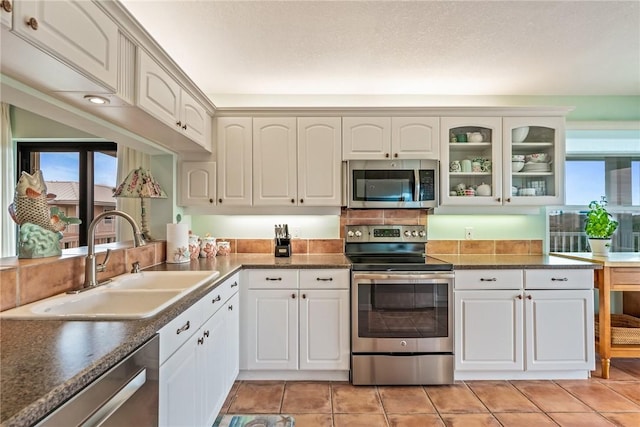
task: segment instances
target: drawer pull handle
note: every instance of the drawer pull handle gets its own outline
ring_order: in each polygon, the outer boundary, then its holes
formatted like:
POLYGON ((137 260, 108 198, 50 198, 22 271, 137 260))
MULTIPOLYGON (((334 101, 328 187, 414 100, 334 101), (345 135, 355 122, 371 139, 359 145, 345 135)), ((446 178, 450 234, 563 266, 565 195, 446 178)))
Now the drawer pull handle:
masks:
POLYGON ((198 345, 203 345, 204 343, 204 338, 198 338, 197 341, 198 345))
POLYGON ((495 278, 481 278, 480 281, 487 282, 494 282, 498 280, 495 278))
POLYGON ((316 280, 319 281, 332 281, 333 279, 332 277, 326 278, 317 277, 316 280))
POLYGON ((239 286, 238 285, 237 281, 235 282, 230 286, 231 288, 235 287, 239 286))
POLYGON ((267 277, 266 280, 269 281, 281 281, 282 279, 281 277, 273 278, 267 277))
POLYGON ((203 335, 208 338, 210 334, 210 332, 211 331, 207 330, 205 331, 204 331, 203 335))
POLYGON ((212 304, 213 303, 217 302, 221 300, 221 296, 219 294, 217 297, 212 300, 212 304))
POLYGON ((228 308, 229 311, 232 311, 233 309, 233 305, 229 305, 228 308))
POLYGON ((190 321, 187 321, 187 323, 181 327, 177 329, 176 334, 179 334, 189 329, 190 327, 190 321))
POLYGON ((568 281, 568 278, 564 277, 562 278, 555 278, 555 277, 550 280, 555 281, 561 281, 563 282, 568 281))

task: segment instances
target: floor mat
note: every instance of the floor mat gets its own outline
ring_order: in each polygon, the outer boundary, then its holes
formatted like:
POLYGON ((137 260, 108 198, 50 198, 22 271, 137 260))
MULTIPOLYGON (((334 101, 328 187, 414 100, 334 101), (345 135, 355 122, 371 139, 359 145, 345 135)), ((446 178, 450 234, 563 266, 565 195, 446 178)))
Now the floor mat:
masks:
POLYGON ((289 415, 262 415, 258 414, 246 415, 231 414, 229 415, 219 415, 212 427, 295 427, 295 421, 293 417, 289 415))

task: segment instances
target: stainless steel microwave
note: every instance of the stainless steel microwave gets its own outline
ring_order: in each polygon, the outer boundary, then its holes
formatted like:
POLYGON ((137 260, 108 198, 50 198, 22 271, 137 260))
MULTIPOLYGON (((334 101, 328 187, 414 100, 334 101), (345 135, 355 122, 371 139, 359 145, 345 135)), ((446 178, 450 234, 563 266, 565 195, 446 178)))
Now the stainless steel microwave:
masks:
POLYGON ((432 208, 438 206, 439 168, 437 160, 357 160, 348 162, 348 193, 347 208, 432 208))

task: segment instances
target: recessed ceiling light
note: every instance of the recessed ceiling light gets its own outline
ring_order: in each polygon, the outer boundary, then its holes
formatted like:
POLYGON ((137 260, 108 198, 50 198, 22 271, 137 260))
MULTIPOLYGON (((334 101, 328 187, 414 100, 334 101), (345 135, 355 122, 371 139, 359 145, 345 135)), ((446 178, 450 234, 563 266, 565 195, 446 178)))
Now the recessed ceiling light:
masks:
POLYGON ((94 104, 101 105, 109 104, 110 103, 109 99, 106 98, 101 96, 95 95, 85 95, 84 98, 85 99, 90 102, 94 104))

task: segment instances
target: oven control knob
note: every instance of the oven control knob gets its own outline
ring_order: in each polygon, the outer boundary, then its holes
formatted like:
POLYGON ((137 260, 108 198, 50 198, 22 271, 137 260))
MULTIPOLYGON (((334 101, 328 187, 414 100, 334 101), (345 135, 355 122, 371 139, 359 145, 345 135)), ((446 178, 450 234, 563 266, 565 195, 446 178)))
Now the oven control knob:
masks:
POLYGON ((349 237, 353 237, 354 236, 354 232, 350 230, 347 232, 347 236, 349 237))
POLYGON ((417 237, 418 236, 418 232, 415 230, 414 229, 411 233, 413 237, 417 237))
POLYGON ((356 237, 360 237, 362 236, 362 232, 360 230, 356 230, 354 234, 355 234, 356 237))
POLYGON ((421 230, 422 231, 418 231, 420 232, 418 233, 420 237, 425 237, 426 235, 425 231, 421 230))
POLYGON ((410 237, 411 236, 411 232, 409 230, 405 230, 404 233, 404 234, 406 237, 410 237))
POLYGON ((407 345, 407 341, 403 340, 400 342, 400 344, 402 347, 406 347, 407 345))

